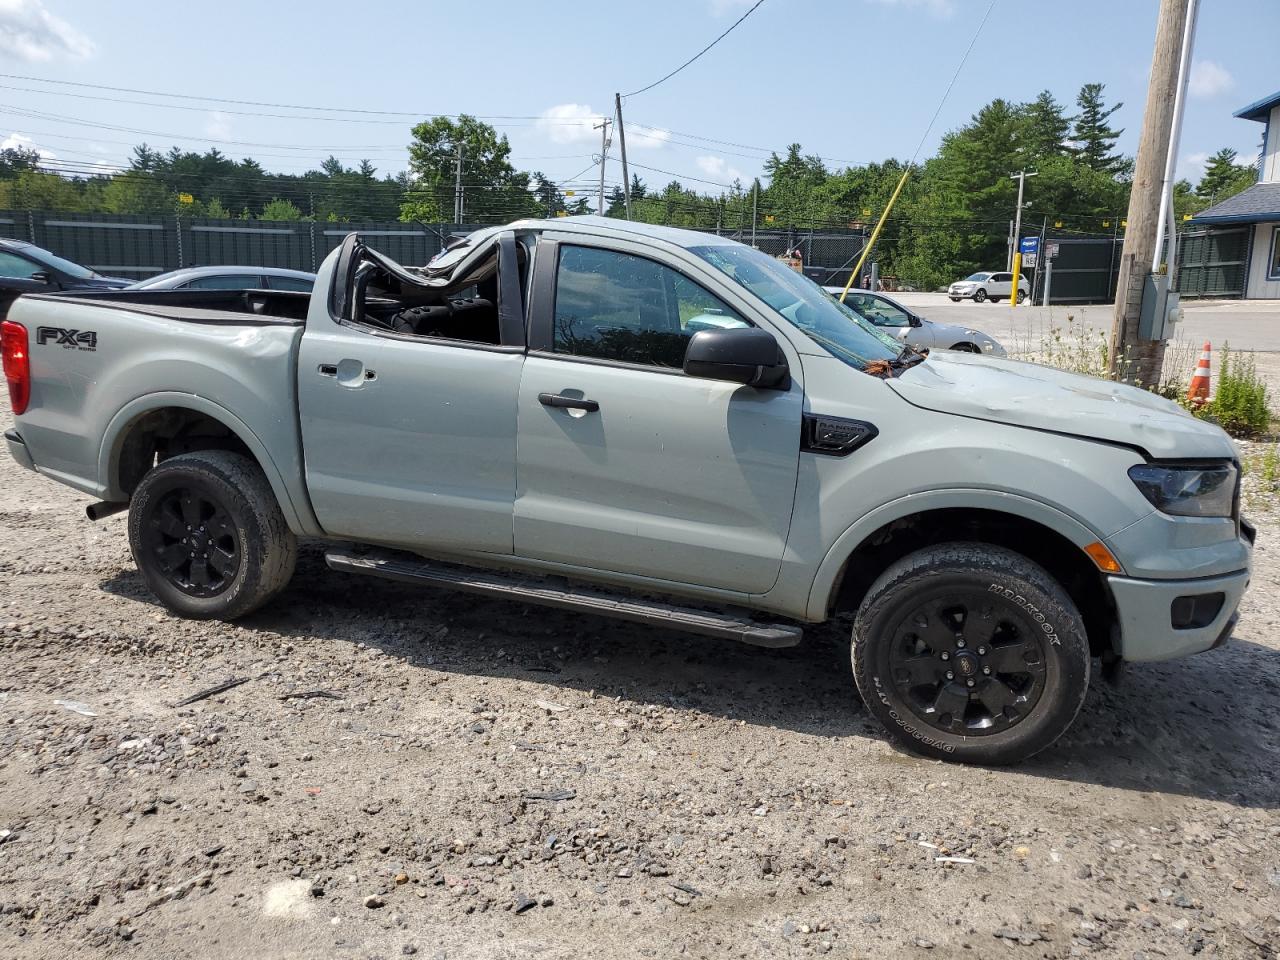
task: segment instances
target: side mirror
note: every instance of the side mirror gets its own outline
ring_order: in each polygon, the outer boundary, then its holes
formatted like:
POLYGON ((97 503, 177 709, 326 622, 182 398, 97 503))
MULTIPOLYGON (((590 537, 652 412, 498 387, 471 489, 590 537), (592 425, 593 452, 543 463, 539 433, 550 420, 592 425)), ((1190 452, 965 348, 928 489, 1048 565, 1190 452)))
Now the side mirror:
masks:
POLYGON ((768 389, 785 389, 789 384, 789 371, 785 358, 774 337, 766 331, 756 328, 734 328, 714 330, 705 330, 694 334, 687 346, 683 366, 684 372, 691 376, 728 381, 768 389))
POLYGON ((29 279, 36 282, 47 284, 51 284, 53 281, 52 275, 48 272, 42 270, 31 273, 29 279))
POLYGON ((910 326, 916 328, 922 327, 922 318, 916 315, 912 314, 909 317, 910 326))

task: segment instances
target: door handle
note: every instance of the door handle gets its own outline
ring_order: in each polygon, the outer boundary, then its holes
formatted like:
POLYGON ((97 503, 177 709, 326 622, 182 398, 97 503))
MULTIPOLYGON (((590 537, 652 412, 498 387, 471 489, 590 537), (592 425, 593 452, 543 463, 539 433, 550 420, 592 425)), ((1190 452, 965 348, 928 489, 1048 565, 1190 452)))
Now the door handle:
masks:
POLYGON ((377 379, 376 371, 364 367, 362 361, 354 359, 344 359, 339 364, 322 363, 317 366, 317 373, 321 376, 337 379, 340 384, 347 387, 357 387, 368 381, 373 381, 377 379))
POLYGON ((596 413, 599 409, 599 403, 593 400, 548 393, 539 393, 538 399, 541 404, 549 407, 573 409, 596 413))

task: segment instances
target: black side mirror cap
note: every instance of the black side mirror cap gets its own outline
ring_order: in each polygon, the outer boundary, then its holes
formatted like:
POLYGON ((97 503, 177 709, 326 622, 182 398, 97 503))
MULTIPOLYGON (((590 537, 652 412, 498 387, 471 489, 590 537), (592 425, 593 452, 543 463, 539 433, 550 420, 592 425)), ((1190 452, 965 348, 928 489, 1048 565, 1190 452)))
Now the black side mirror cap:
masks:
POLYGON ((909 317, 910 326, 916 328, 922 327, 922 318, 914 314, 909 317))
POLYGON ((41 270, 32 273, 28 278, 34 281, 47 284, 51 284, 53 281, 53 277, 49 272, 41 270))
POLYGON ((790 383, 789 370, 785 357, 774 337, 766 331, 756 328, 732 328, 700 331, 691 338, 686 349, 683 368, 686 375, 733 382, 765 389, 787 389, 790 383))

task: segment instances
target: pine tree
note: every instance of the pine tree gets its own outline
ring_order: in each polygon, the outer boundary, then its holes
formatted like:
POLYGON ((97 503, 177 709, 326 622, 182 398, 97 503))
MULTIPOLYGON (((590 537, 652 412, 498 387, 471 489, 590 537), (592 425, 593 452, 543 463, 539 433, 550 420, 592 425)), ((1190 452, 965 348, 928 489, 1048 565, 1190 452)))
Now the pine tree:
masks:
POLYGON ((1044 90, 1031 102, 1023 107, 1023 128, 1022 138, 1025 150, 1032 161, 1064 154, 1071 130, 1071 123, 1066 116, 1062 107, 1049 90, 1044 90))
POLYGON ((1077 103, 1080 111, 1072 120, 1072 153, 1094 170, 1115 175, 1122 172, 1128 166, 1124 157, 1111 151, 1123 129, 1117 130, 1110 127, 1106 121, 1124 105, 1119 103, 1107 108, 1103 98, 1105 84, 1091 83, 1083 86, 1078 94, 1077 103))
POLYGON ((1205 171, 1195 189, 1197 195, 1214 203, 1221 201, 1245 189, 1256 181, 1257 172, 1253 166, 1236 163, 1238 152, 1230 148, 1222 148, 1210 157, 1206 164, 1205 171))

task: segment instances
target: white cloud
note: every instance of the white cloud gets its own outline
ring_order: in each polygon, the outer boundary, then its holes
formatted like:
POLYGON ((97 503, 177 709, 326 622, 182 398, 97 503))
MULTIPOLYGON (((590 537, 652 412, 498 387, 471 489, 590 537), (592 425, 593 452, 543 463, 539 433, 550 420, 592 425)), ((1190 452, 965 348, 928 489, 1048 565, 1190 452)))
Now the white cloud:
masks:
POLYGON ((211 138, 224 140, 229 138, 232 132, 230 116, 222 111, 212 111, 208 114, 204 127, 205 135, 211 138))
POLYGON ((56 154, 39 146, 33 139, 19 133, 15 132, 0 141, 0 150, 20 149, 29 151, 34 150, 42 160, 56 159, 56 154))
POLYGON ((0 0, 0 61, 5 60, 4 53, 25 62, 43 62, 63 57, 82 59, 92 55, 95 49, 92 41, 72 25, 48 12, 41 0, 0 0))
POLYGON ((889 6, 912 10, 919 9, 924 9, 934 16, 942 18, 950 18, 955 12, 955 5, 954 0, 867 0, 885 6, 889 6))
POLYGON ((1199 98, 1210 98, 1228 91, 1234 87, 1235 83, 1234 79, 1227 69, 1213 60, 1198 60, 1193 63, 1189 79, 1189 91, 1191 96, 1199 98))
MULTIPOLYGON (((573 103, 567 103, 554 106, 544 111, 535 124, 553 143, 594 145, 598 153, 601 135, 597 126, 604 117, 588 105, 573 103)), ((627 124, 626 133, 628 150, 661 148, 671 137, 671 132, 661 129, 638 126, 627 124)), ((612 150, 616 151, 618 147, 615 131, 612 150)))
POLYGON ((593 111, 589 105, 573 103, 555 105, 543 112, 536 125, 552 141, 559 144, 569 144, 593 142, 598 144, 600 140, 600 131, 592 128, 603 119, 598 112, 593 111))
POLYGON ((712 155, 704 155, 696 158, 696 165, 707 177, 727 186, 732 184, 735 179, 741 181, 744 185, 750 182, 748 175, 728 164, 724 158, 712 155))

